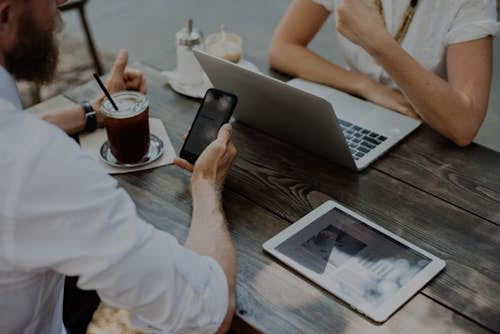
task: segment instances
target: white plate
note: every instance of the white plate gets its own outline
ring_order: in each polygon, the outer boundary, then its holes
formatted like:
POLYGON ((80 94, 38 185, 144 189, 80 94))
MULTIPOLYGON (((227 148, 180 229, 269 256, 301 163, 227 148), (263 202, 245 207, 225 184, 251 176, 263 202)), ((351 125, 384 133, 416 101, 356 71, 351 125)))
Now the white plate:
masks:
MULTIPOLYGON (((213 88, 213 86, 209 79, 204 72, 203 76, 203 80, 201 83, 193 85, 183 83, 178 76, 178 74, 175 70, 173 71, 165 71, 160 73, 166 77, 169 84, 173 90, 180 94, 195 98, 203 98, 205 94, 208 89, 213 88)), ((258 67, 254 64, 242 58, 237 64, 242 67, 256 72, 261 73, 258 67)))

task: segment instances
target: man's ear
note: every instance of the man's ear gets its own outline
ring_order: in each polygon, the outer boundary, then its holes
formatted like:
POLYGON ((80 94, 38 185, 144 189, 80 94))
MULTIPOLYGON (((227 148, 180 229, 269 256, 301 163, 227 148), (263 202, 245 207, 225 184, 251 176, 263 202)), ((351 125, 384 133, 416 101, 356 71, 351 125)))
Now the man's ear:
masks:
POLYGON ((9 30, 12 29, 12 10, 11 12, 12 6, 12 0, 0 0, 0 34, 5 33, 9 30))
POLYGON ((0 0, 0 49, 2 49, 11 41, 14 31, 14 21, 12 13, 12 7, 13 5, 12 0, 0 0))

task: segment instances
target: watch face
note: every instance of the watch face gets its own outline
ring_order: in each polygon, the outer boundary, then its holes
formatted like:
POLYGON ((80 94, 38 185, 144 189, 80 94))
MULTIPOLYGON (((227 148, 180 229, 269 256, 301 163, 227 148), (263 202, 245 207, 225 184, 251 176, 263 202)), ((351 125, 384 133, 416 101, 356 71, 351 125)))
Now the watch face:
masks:
POLYGON ((97 115, 91 104, 87 102, 86 102, 82 104, 82 107, 85 113, 86 122, 85 129, 86 132, 91 132, 97 129, 97 115))

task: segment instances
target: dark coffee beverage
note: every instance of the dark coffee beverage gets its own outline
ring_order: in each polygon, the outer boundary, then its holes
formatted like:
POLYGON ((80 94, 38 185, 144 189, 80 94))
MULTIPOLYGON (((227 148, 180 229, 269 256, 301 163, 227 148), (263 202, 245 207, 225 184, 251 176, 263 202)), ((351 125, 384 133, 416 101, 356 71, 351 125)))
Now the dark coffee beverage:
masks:
POLYGON ((117 112, 106 98, 102 105, 102 108, 109 145, 111 152, 118 162, 122 163, 131 164, 139 162, 145 157, 149 150, 150 142, 149 117, 149 100, 142 94, 131 91, 126 91, 111 95, 118 108, 117 112))

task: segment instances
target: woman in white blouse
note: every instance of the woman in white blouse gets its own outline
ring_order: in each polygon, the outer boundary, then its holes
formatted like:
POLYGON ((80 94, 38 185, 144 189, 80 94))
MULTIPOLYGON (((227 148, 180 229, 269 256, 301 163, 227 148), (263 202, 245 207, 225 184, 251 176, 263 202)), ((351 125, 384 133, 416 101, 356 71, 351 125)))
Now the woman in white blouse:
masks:
POLYGON ((487 111, 492 72, 492 37, 499 31, 495 0, 294 0, 276 29, 270 49, 270 65, 288 74, 334 87, 414 118, 419 118, 461 147, 470 144, 480 128, 487 111), (306 48, 333 10, 337 13, 337 27, 340 47, 349 69, 340 68, 306 48))

